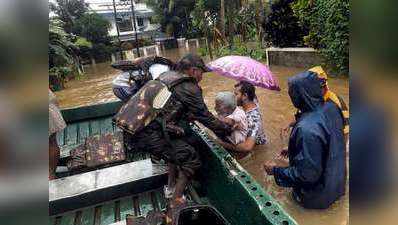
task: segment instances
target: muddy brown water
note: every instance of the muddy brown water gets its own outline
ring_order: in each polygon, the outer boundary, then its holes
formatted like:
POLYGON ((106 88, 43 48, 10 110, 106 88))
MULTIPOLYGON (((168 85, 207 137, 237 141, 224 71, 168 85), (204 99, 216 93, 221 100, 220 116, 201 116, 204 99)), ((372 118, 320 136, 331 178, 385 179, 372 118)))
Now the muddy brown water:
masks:
MULTIPOLYGON (((287 78, 295 74, 305 70, 305 68, 292 68, 288 67, 272 66, 271 70, 278 79, 281 90, 278 92, 257 88, 256 93, 260 103, 264 128, 269 140, 267 145, 256 148, 252 157, 241 164, 283 207, 299 224, 306 225, 339 225, 348 224, 348 211, 349 207, 348 192, 348 185, 347 188, 347 194, 340 199, 327 210, 311 210, 305 209, 296 204, 291 198, 290 191, 292 190, 279 187, 274 182, 273 177, 265 176, 262 167, 263 163, 274 158, 282 148, 286 146, 286 141, 282 141, 279 135, 280 129, 292 120, 295 110, 290 101, 287 91, 287 78)), ((108 63, 102 63, 95 66, 86 68, 86 75, 81 79, 68 82, 65 90, 56 92, 61 108, 78 107, 80 106, 113 101, 117 99, 112 93, 111 82, 118 72, 110 67, 108 63)), ((217 92, 222 91, 231 91, 236 81, 211 73, 207 73, 200 84, 202 88, 205 101, 211 111, 214 109, 214 100, 217 92)), ((349 103, 349 81, 345 78, 329 78, 329 84, 331 89, 343 97, 346 102, 349 103)), ((169 52, 168 56, 175 60, 181 52, 169 52)), ((178 49, 174 51, 182 51, 178 49)))

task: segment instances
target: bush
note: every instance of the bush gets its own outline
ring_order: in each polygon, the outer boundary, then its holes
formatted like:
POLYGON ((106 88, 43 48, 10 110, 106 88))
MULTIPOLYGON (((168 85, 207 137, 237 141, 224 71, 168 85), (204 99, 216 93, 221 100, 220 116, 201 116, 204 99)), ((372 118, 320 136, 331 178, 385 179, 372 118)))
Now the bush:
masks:
MULTIPOLYGON (((216 57, 221 57, 229 55, 233 55, 246 56, 250 57, 259 61, 262 61, 266 59, 265 50, 259 47, 257 47, 261 45, 257 43, 257 45, 255 48, 250 48, 244 43, 235 38, 234 43, 231 47, 227 46, 222 46, 213 50, 216 57)), ((204 56, 209 55, 208 50, 206 47, 202 47, 198 49, 198 51, 199 55, 204 56)))
POLYGON ((93 47, 90 53, 94 59, 98 62, 102 62, 109 61, 110 59, 111 54, 116 51, 115 47, 107 44, 101 43, 97 43, 99 44, 93 44, 93 47))
POLYGON ((293 0, 278 0, 280 1, 273 2, 271 6, 271 11, 266 20, 263 26, 265 30, 265 37, 268 42, 272 45, 276 47, 299 47, 304 45, 303 38, 307 33, 307 29, 300 24, 298 18, 294 14, 290 4, 293 0))
POLYGON ((52 90, 57 91, 62 89, 65 88, 65 84, 67 80, 68 80, 73 76, 73 72, 71 68, 69 67, 63 66, 65 67, 59 66, 61 67, 53 67, 50 69, 49 70, 49 75, 50 79, 49 80, 49 84, 52 90), (51 77, 55 77, 57 79, 51 79, 51 77))
POLYGON ((92 43, 85 38, 81 37, 77 37, 75 42, 74 42, 77 47, 80 48, 84 47, 87 48, 92 48, 92 43))
POLYGON ((330 66, 337 74, 348 74, 349 66, 349 18, 350 14, 349 9, 349 0, 315 0, 311 1, 307 0, 300 0, 291 5, 301 24, 309 28, 308 34, 304 39, 306 44, 319 50, 326 60, 326 64, 330 66))
POLYGON ((208 50, 206 46, 205 47, 201 47, 197 49, 199 55, 203 57, 204 56, 208 55, 208 53, 209 55, 208 50))
POLYGON ((78 37, 74 37, 70 35, 65 32, 62 26, 62 21, 55 19, 50 19, 49 28, 48 56, 49 67, 50 85, 57 86, 57 90, 63 88, 66 80, 74 76, 78 75, 79 65, 80 67, 79 59, 77 55, 79 50, 79 46, 74 42, 74 38, 75 39, 79 40, 79 44, 83 44, 88 46, 88 42, 86 42, 78 37), (50 83, 53 81, 54 83, 50 83))
POLYGON ((62 79, 63 80, 64 80, 70 76, 72 75, 72 69, 69 67, 54 67, 49 70, 49 75, 52 75, 62 79))

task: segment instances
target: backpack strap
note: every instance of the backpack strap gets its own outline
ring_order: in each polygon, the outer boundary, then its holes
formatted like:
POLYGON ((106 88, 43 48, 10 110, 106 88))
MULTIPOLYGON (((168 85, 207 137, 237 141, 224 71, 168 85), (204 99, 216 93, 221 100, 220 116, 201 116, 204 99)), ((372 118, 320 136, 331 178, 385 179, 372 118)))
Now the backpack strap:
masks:
POLYGON ((195 82, 195 79, 192 77, 190 77, 174 71, 169 71, 159 75, 161 76, 157 79, 161 82, 167 86, 170 91, 177 85, 180 84, 184 82, 195 82))
POLYGON ((186 82, 195 82, 195 79, 192 77, 187 77, 185 76, 175 81, 168 85, 168 88, 171 90, 176 86, 179 84, 186 82))

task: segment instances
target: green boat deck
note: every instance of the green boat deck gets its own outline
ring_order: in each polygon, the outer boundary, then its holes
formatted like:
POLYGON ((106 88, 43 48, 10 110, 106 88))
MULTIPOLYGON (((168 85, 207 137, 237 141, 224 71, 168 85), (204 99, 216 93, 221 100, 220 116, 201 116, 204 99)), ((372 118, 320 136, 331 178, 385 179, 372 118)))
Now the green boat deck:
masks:
POLYGON ((158 189, 136 195, 125 197, 100 204, 54 216, 51 219, 50 225, 108 225, 125 219, 127 215, 141 216, 146 215, 149 211, 154 209, 159 210, 165 209, 166 205, 166 201, 163 195, 163 189, 158 189))
MULTIPOLYGON (((102 104, 62 110, 63 117, 67 123, 67 127, 62 131, 57 134, 57 141, 60 148, 60 165, 65 165, 66 159, 70 156, 69 151, 79 145, 84 143, 86 138, 93 135, 100 134, 113 133, 116 131, 122 131, 112 124, 112 118, 121 104, 120 102, 112 102, 110 103, 102 104)), ((127 158, 125 162, 111 164, 106 166, 112 166, 127 162, 142 160, 149 158, 149 154, 141 152, 137 152, 133 154, 127 154, 127 158)), ((59 173, 58 176, 62 177, 75 174, 75 172, 68 172, 64 173, 59 173)), ((93 170, 88 168, 81 171, 82 172, 93 170)))

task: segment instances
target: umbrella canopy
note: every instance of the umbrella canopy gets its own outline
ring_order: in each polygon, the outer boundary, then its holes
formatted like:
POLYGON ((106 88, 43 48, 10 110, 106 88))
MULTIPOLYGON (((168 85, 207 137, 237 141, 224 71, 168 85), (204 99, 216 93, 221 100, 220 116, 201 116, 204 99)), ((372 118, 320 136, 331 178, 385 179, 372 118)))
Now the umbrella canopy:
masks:
POLYGON ((207 65, 212 71, 216 73, 236 80, 242 81, 246 81, 256 86, 272 90, 280 90, 276 79, 272 73, 266 65, 253 59, 249 57, 241 56, 226 56, 217 59, 211 62, 207 65))

